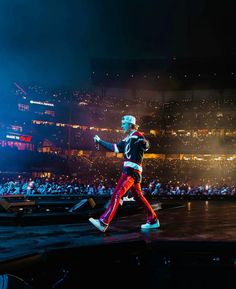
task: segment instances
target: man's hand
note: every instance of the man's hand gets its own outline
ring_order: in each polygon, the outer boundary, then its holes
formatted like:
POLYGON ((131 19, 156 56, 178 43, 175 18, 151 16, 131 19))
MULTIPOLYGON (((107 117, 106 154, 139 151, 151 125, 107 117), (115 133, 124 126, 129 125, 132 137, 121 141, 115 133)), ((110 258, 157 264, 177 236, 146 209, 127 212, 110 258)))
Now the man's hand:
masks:
POLYGON ((99 143, 100 139, 101 138, 97 135, 94 136, 94 141, 95 143, 99 143))

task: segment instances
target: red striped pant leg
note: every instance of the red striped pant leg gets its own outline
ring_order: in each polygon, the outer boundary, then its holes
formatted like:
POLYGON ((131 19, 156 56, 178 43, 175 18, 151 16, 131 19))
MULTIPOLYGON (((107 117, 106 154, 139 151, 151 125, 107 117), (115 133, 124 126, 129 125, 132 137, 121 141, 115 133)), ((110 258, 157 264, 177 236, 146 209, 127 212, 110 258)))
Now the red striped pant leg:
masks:
POLYGON ((134 179, 132 177, 125 174, 122 174, 115 188, 112 193, 111 199, 104 213, 100 216, 99 220, 105 224, 108 225, 111 221, 112 220, 119 205, 120 200, 123 195, 128 191, 133 184, 134 183, 134 179))
POLYGON ((145 211, 146 214, 146 218, 147 222, 152 223, 156 222, 157 216, 152 207, 148 201, 144 196, 142 192, 140 183, 135 183, 131 188, 131 192, 134 198, 137 203, 138 204, 142 206, 145 211))

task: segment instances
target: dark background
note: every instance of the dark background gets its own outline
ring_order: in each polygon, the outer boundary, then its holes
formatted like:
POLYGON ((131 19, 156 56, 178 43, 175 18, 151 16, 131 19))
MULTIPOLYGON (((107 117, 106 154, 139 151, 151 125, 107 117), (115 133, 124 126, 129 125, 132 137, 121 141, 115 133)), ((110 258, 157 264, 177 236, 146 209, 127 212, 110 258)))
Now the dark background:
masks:
POLYGON ((1 0, 0 6, 0 90, 14 81, 21 83, 36 83, 53 87, 61 87, 76 88, 86 85, 89 81, 91 58, 101 57, 121 59, 138 58, 196 57, 219 56, 231 56, 236 54, 235 35, 235 1, 191 0, 155 0, 151 1, 97 0, 1 0))

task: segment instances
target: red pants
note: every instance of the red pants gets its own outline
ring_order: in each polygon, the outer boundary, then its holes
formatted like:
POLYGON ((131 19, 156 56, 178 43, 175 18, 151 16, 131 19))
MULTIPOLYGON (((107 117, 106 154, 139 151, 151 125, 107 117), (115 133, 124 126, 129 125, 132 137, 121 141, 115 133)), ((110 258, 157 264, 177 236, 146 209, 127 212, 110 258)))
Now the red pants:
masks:
POLYGON ((134 179, 130 176, 122 173, 122 174, 114 190, 113 191, 110 202, 104 213, 100 216, 99 220, 103 223, 107 225, 111 222, 119 205, 120 200, 123 195, 130 189, 133 196, 135 200, 138 204, 142 206, 145 211, 146 215, 146 219, 148 223, 153 223, 156 221, 157 217, 154 211, 149 203, 143 195, 141 189, 140 183, 134 183, 134 179))

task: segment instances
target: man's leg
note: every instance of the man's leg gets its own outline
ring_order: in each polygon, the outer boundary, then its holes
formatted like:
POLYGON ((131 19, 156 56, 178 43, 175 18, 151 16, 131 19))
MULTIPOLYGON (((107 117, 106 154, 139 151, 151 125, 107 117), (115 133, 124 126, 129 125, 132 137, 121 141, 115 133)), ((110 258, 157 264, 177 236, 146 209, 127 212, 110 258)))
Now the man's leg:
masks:
POLYGON ((147 223, 148 223, 152 224, 156 222, 157 218, 157 216, 150 204, 144 196, 141 189, 140 183, 134 183, 132 187, 131 188, 131 192, 134 198, 137 203, 138 204, 142 206, 146 213, 146 217, 147 223))
POLYGON ((125 174, 122 174, 114 190, 113 191, 110 202, 105 211, 100 217, 99 219, 103 224, 108 225, 111 221, 112 220, 117 209, 121 198, 130 188, 134 183, 134 179, 132 177, 125 174))

